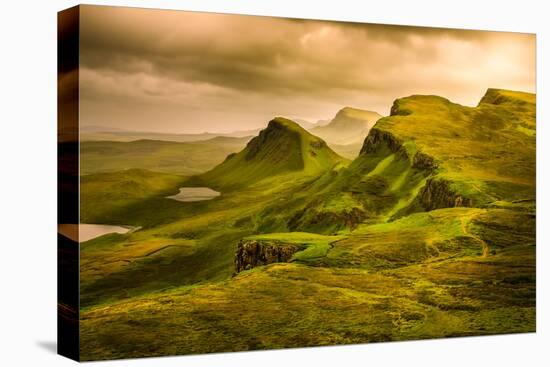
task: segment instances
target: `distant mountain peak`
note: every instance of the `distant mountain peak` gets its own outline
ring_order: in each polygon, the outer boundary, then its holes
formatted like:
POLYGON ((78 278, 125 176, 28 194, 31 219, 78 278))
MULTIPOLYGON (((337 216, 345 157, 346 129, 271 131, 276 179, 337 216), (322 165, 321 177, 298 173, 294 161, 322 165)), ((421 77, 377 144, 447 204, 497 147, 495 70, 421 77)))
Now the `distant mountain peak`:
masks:
POLYGON ((356 144, 360 144, 367 135, 370 129, 376 122, 382 116, 376 112, 367 110, 360 109, 348 106, 343 108, 338 111, 333 119, 326 125, 314 128, 310 131, 315 135, 320 137, 329 143, 343 145, 356 144))
POLYGON ((352 116, 365 118, 363 117, 370 115, 377 116, 381 116, 381 115, 374 111, 373 111, 346 106, 339 110, 336 116, 338 116, 338 114, 352 116))

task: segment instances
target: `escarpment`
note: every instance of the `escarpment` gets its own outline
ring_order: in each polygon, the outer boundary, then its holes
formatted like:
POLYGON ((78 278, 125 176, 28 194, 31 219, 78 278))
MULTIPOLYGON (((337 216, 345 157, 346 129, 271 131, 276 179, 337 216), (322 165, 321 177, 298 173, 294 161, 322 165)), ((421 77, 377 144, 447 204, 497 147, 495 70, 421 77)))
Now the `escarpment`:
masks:
POLYGON ((241 240, 238 245, 235 255, 235 272, 238 273, 242 271, 251 269, 258 266, 267 265, 273 263, 288 262, 296 252, 300 249, 298 245, 275 243, 266 241, 246 240, 241 240))
POLYGON ((347 228, 351 229, 355 229, 360 223, 366 219, 368 213, 356 207, 341 211, 335 211, 319 210, 313 207, 310 207, 297 212, 288 220, 287 225, 290 231, 308 231, 320 233, 328 233, 347 228))
POLYGON ((402 141, 389 132, 373 128, 368 135, 365 140, 362 148, 359 154, 365 154, 374 153, 381 145, 386 144, 390 151, 399 154, 402 158, 410 160, 412 168, 431 172, 438 168, 438 164, 434 158, 418 150, 414 155, 411 161, 410 155, 407 151, 402 141))
POLYGON ((455 207, 468 207, 472 206, 472 200, 459 194, 452 190, 450 182, 442 179, 430 178, 419 194, 419 200, 424 209, 428 211, 437 209, 455 207))
POLYGON ((438 166, 435 160, 430 156, 426 154, 419 151, 414 155, 412 163, 412 167, 417 169, 429 171, 432 171, 438 168, 438 166))
POLYGON ((400 102, 402 100, 398 99, 394 101, 390 110, 390 116, 406 116, 411 114, 413 112, 409 109, 405 108, 404 109, 400 102))
POLYGON ((391 133, 374 128, 372 128, 369 133, 365 139, 363 146, 359 155, 372 153, 376 151, 381 145, 385 143, 392 152, 401 154, 404 158, 408 158, 408 154, 404 148, 401 140, 397 138, 391 133))
MULTIPOLYGON (((427 154, 420 150, 417 150, 413 153, 407 150, 405 142, 398 138, 391 132, 376 127, 371 130, 364 143, 361 153, 366 159, 371 154, 375 154, 383 147, 385 147, 402 158, 408 160, 411 168, 422 173, 423 177, 427 178, 424 185, 418 193, 408 210, 423 210, 427 211, 444 208, 457 207, 461 206, 468 207, 473 205, 472 199, 467 197, 453 189, 450 181, 437 177, 439 165, 438 161, 432 156, 427 154)), ((391 115, 408 115, 407 111, 400 104, 395 104, 391 115)))

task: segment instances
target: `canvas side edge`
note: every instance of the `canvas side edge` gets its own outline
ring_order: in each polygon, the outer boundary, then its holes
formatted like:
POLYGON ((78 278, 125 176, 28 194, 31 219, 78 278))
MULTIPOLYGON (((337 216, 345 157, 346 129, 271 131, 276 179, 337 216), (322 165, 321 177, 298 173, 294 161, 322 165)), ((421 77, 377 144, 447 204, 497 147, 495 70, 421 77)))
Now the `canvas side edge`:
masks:
POLYGON ((79 326, 79 241, 78 234, 79 212, 78 196, 79 188, 78 140, 79 122, 79 38, 80 8, 77 6, 58 12, 58 46, 57 50, 58 62, 58 76, 57 80, 58 98, 58 110, 57 114, 58 124, 58 165, 57 169, 58 181, 58 208, 57 217, 58 221, 57 268, 57 350, 58 354, 77 361, 80 359, 79 326))

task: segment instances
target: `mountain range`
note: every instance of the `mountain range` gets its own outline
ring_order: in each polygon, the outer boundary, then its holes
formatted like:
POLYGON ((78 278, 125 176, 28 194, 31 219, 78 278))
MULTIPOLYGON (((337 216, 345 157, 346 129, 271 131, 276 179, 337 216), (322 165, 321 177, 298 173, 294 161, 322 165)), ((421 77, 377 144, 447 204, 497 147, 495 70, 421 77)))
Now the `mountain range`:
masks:
POLYGON ((255 136, 207 170, 187 177, 174 172, 160 173, 140 168, 81 176, 81 217, 84 222, 117 224, 141 228, 131 233, 106 235, 81 244, 81 331, 83 359, 281 348, 535 331, 536 324, 536 184, 536 98, 535 94, 490 88, 476 107, 463 106, 436 95, 415 95, 395 100, 389 116, 382 117, 373 112, 343 108, 328 125, 307 130, 287 118, 275 117, 255 136), (166 198, 177 193, 180 187, 209 187, 222 193, 213 200, 185 203, 166 198), (349 160, 333 149, 334 143, 360 141, 357 156, 349 160))
MULTIPOLYGON (((299 118, 292 120, 302 128, 323 139, 335 150, 344 157, 351 159, 356 157, 361 147, 362 142, 375 121, 381 116, 374 112, 346 107, 337 113, 332 120, 320 120, 314 123, 299 118)), ((184 143, 208 141, 216 137, 225 138, 251 138, 259 133, 261 129, 257 129, 220 133, 207 132, 198 134, 188 134, 166 133, 134 131, 119 129, 110 126, 95 125, 91 126, 83 126, 80 132, 81 142, 128 142, 148 140, 155 141, 164 141, 184 143)))

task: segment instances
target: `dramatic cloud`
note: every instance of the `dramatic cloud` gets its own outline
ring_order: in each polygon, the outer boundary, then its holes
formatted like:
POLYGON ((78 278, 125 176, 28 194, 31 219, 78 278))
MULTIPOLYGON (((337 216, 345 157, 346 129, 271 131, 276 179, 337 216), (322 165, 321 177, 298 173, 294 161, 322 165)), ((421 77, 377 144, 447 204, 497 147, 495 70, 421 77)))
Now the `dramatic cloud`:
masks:
POLYGON ((535 35, 507 33, 390 26, 172 11, 83 6, 81 16, 81 117, 84 125, 111 125, 127 129, 172 132, 226 131, 261 127, 272 117, 278 115, 315 120, 330 118, 344 105, 374 110, 386 115, 394 99, 412 94, 439 94, 459 103, 474 105, 489 86, 535 92, 535 35))

